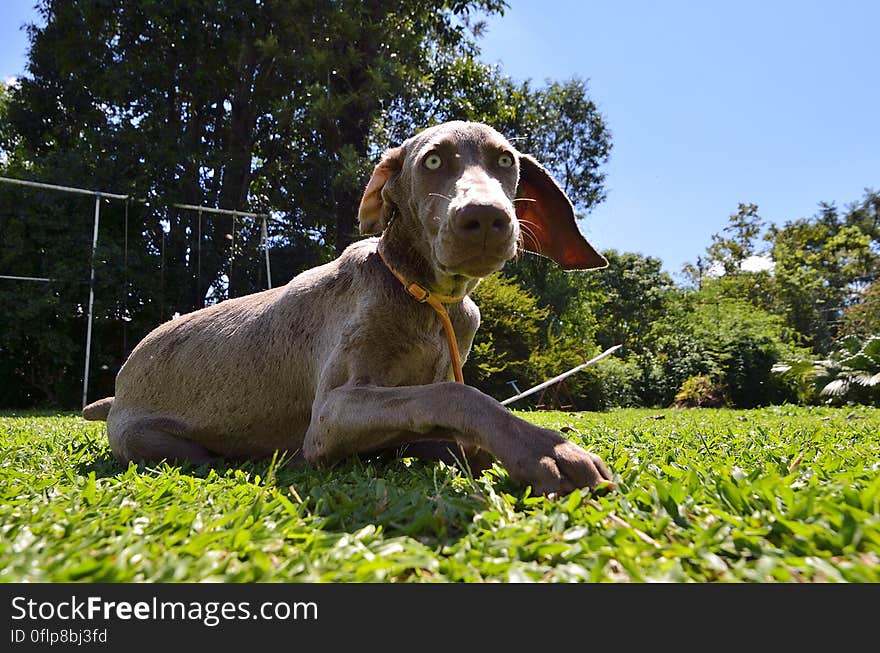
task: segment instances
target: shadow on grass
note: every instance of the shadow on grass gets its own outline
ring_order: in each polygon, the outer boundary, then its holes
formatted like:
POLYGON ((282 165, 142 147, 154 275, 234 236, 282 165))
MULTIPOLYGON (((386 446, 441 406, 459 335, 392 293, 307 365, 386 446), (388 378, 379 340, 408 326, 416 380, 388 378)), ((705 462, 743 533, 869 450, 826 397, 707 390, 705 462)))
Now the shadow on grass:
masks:
POLYGON ((120 464, 110 453, 103 453, 96 456, 93 460, 86 462, 82 462, 76 465, 76 471, 78 475, 86 476, 91 473, 95 474, 96 478, 107 478, 115 476, 124 472, 127 466, 120 464))
MULTIPOLYGON (((311 526, 326 532, 354 533, 369 525, 380 526, 386 537, 408 536, 433 547, 452 543, 465 533, 475 514, 487 506, 479 487, 462 470, 436 462, 380 456, 364 458, 353 457, 330 467, 316 467, 299 460, 279 466, 268 460, 237 460, 219 459, 200 465, 187 464, 168 466, 177 474, 202 479, 230 479, 253 483, 275 487, 292 503, 299 504, 302 516, 311 526)), ((129 466, 120 463, 107 451, 75 466, 77 473, 84 476, 94 473, 97 478, 111 478, 125 473, 129 466)), ((138 474, 153 475, 165 466, 137 464, 138 474)))

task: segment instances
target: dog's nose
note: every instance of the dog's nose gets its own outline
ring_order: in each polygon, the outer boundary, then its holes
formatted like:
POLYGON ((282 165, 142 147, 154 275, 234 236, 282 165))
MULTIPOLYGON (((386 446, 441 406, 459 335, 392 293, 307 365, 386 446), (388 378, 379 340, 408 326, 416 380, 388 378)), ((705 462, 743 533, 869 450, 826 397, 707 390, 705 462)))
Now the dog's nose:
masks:
POLYGON ((509 237, 512 227, 511 219, 508 213, 499 205, 487 203, 470 202, 457 210, 453 218, 453 227, 456 234, 467 241, 484 243, 488 245, 505 240, 509 237))

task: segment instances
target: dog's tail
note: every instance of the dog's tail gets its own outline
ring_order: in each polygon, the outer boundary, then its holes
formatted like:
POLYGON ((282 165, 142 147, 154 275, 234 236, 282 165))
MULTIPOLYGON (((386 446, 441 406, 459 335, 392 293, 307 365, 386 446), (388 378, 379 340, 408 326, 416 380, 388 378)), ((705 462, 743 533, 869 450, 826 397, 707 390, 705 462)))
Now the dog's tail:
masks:
POLYGON ((87 420, 98 421, 106 421, 114 400, 114 397, 108 397, 92 403, 84 407, 82 411, 82 417, 87 420))

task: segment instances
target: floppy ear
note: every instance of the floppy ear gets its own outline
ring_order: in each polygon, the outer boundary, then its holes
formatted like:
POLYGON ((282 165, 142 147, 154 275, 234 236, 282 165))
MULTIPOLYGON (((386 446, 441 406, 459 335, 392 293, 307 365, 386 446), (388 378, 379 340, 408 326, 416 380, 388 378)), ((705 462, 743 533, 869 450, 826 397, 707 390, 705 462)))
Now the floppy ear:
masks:
POLYGON ((597 269, 607 267, 608 261, 592 247, 579 231, 575 219, 573 207, 570 200, 543 166, 530 156, 520 155, 520 174, 515 205, 517 217, 521 223, 524 249, 553 259, 565 270, 597 269))
POLYGON ((387 150, 375 168, 364 192, 359 207, 358 216, 360 233, 365 235, 381 233, 385 228, 392 214, 393 206, 383 195, 387 183, 401 171, 404 158, 404 150, 402 146, 387 150))

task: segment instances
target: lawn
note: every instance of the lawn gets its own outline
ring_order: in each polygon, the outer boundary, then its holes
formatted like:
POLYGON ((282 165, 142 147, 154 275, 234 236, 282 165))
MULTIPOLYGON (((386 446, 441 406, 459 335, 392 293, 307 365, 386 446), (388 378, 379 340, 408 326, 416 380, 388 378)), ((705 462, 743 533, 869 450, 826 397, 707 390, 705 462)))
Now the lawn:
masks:
POLYGON ((103 423, 88 423, 73 415, 0 415, 0 581, 538 581, 880 581, 880 409, 776 407, 751 411, 711 410, 622 410, 605 413, 520 413, 537 424, 564 430, 566 436, 603 456, 617 476, 619 491, 598 498, 579 492, 557 499, 532 496, 512 484, 500 467, 474 480, 456 468, 410 460, 352 460, 328 470, 279 468, 267 462, 198 467, 117 465, 110 456, 103 423))

